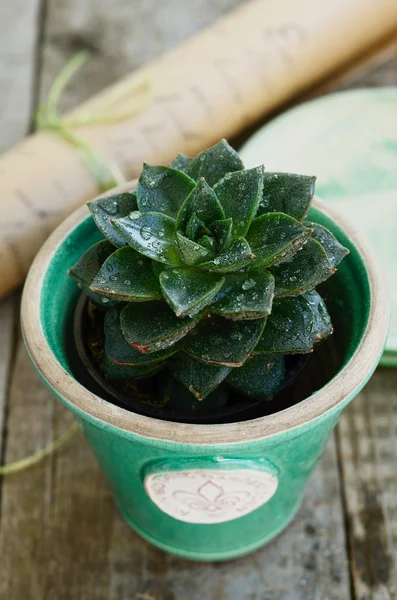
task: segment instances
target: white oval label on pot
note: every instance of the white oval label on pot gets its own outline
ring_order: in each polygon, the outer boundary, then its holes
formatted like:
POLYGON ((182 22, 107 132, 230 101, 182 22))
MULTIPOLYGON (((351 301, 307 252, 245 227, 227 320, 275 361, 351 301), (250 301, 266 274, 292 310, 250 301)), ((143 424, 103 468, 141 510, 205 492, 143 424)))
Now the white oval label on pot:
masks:
POLYGON ((190 523, 204 524, 219 523, 232 520, 246 515, 269 501, 277 489, 278 481, 274 475, 263 471, 256 471, 249 469, 233 470, 202 469, 183 470, 148 474, 144 481, 145 490, 151 499, 163 512, 176 519, 190 523))

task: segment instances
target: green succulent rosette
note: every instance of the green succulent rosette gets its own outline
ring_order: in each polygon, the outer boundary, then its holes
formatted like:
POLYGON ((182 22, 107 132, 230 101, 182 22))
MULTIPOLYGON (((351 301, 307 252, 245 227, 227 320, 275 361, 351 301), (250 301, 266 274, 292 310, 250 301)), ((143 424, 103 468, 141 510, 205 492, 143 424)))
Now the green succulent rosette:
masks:
POLYGON ((105 239, 89 248, 70 272, 89 296, 106 309, 104 324, 105 347, 104 372, 110 380, 124 380, 150 376, 164 367, 199 400, 204 399, 224 381, 246 396, 268 399, 274 395, 285 378, 285 355, 311 352, 315 344, 332 333, 332 324, 324 302, 314 288, 334 273, 338 264, 348 252, 326 228, 305 220, 314 194, 315 178, 296 174, 266 172, 263 166, 245 170, 238 154, 224 140, 191 159, 181 154, 167 166, 144 165, 136 190, 90 202, 89 207, 95 222, 105 239))

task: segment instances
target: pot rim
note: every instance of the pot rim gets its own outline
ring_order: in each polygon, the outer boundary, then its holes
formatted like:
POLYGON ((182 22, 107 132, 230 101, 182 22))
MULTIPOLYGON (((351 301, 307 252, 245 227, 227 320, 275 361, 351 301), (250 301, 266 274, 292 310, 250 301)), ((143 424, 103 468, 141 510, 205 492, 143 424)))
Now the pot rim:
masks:
MULTIPOLYGON (((134 434, 155 440, 199 446, 243 443, 266 438, 303 426, 351 399, 370 377, 382 354, 388 329, 389 311, 385 282, 377 263, 367 245, 349 222, 336 211, 315 197, 312 204, 341 227, 358 250, 366 268, 370 289, 370 311, 366 329, 356 350, 344 368, 319 390, 301 402, 279 412, 247 421, 221 424, 200 424, 178 423, 140 415, 111 404, 88 390, 65 371, 51 350, 43 331, 40 315, 41 294, 45 275, 54 253, 77 225, 89 215, 87 205, 80 207, 58 226, 46 241, 37 255, 29 271, 24 288, 21 306, 21 324, 26 347, 34 364, 49 386, 65 403, 78 412, 82 412, 93 419, 117 428, 128 434, 134 434)), ((101 197, 130 190, 135 182, 128 182, 101 195, 101 197)))

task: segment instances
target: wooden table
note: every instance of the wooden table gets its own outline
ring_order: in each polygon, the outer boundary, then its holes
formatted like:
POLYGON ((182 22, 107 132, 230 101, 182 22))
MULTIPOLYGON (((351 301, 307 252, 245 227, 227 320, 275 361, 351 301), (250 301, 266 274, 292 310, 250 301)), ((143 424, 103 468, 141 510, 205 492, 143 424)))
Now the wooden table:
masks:
MULTIPOLYGON (((304 504, 291 526, 272 544, 246 558, 223 564, 201 564, 178 560, 150 547, 124 524, 113 505, 110 490, 80 432, 60 450, 29 470, 0 479, 0 600, 382 600, 397 599, 397 370, 378 370, 364 391, 345 412, 307 488, 304 504)), ((32 128, 33 116, 38 105, 45 97, 52 79, 69 57, 82 47, 92 49, 93 59, 66 92, 62 107, 67 108, 211 22, 221 14, 239 4, 239 0, 169 0, 161 4, 155 0, 97 0, 91 3, 78 0, 10 0, 0 3, 0 150, 10 146, 32 128)), ((0 462, 10 462, 42 448, 65 431, 73 417, 52 396, 35 373, 21 342, 18 323, 19 293, 0 302, 0 462)), ((386 61, 340 82, 344 86, 397 84, 397 52, 386 61)))

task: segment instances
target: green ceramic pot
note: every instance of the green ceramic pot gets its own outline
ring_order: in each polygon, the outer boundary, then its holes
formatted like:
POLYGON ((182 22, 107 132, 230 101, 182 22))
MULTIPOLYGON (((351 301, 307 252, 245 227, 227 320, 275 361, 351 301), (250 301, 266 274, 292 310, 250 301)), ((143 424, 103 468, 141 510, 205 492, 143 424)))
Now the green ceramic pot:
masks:
POLYGON ((319 390, 301 402, 277 413, 243 422, 210 425, 169 422, 129 412, 102 399, 81 385, 72 375, 66 340, 79 290, 67 272, 83 252, 100 236, 85 206, 71 215, 48 239, 33 263, 25 287, 22 304, 22 326, 27 349, 40 375, 57 397, 75 413, 93 450, 113 489, 116 503, 127 522, 143 537, 159 548, 185 558, 204 560, 224 560, 241 556, 263 545, 284 529, 294 516, 302 500, 305 484, 323 450, 342 409, 360 391, 375 369, 383 350, 388 324, 388 311, 384 283, 368 250, 351 227, 327 206, 315 199, 309 219, 325 224, 350 250, 350 254, 342 263, 327 291, 334 310, 338 311, 340 368, 335 376, 319 390))

